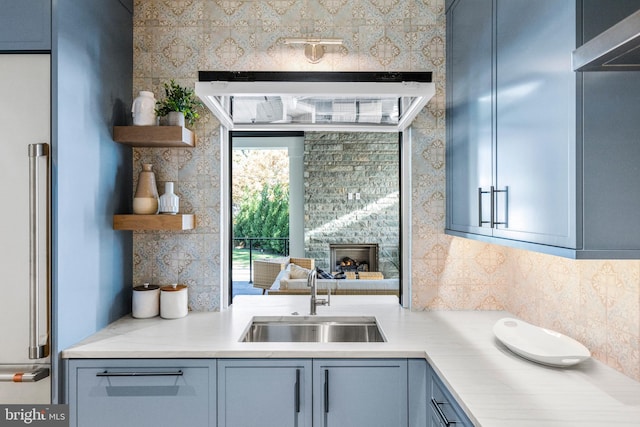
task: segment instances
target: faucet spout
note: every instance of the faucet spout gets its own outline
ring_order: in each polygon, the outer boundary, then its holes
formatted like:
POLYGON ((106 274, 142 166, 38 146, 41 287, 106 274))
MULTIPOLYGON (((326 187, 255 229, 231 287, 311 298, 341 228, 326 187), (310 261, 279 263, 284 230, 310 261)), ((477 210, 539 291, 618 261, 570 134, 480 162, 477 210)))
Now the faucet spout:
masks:
POLYGON ((310 315, 316 315, 316 309, 317 305, 330 305, 330 289, 328 288, 328 299, 321 299, 317 298, 317 273, 314 268, 308 275, 307 280, 307 285, 310 289, 310 315))

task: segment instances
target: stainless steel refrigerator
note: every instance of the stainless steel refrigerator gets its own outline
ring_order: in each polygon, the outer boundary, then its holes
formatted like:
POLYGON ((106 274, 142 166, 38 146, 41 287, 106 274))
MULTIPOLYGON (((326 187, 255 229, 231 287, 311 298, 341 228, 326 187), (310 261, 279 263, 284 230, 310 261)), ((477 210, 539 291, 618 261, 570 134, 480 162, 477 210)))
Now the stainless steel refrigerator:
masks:
POLYGON ((50 357, 51 318, 50 229, 50 175, 51 101, 50 54, 0 54, 0 404, 51 404, 50 357))

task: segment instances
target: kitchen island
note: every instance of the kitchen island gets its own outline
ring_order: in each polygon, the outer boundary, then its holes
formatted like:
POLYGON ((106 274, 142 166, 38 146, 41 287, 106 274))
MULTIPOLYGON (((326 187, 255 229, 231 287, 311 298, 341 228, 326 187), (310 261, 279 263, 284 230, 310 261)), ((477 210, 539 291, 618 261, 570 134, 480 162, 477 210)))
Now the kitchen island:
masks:
POLYGON ((166 320, 160 318, 144 319, 122 318, 103 330, 63 352, 63 359, 323 359, 425 359, 449 390, 474 425, 486 427, 527 426, 638 426, 640 422, 640 384, 592 358, 571 368, 560 369, 536 364, 516 356, 495 340, 491 329, 498 318, 514 316, 502 311, 456 311, 414 312, 401 308, 395 296, 336 296, 331 299, 331 307, 318 307, 318 316, 375 316, 387 341, 376 343, 256 343, 239 341, 254 316, 306 316, 309 311, 309 298, 304 296, 240 296, 235 299, 231 309, 213 313, 191 313, 183 319, 166 320))

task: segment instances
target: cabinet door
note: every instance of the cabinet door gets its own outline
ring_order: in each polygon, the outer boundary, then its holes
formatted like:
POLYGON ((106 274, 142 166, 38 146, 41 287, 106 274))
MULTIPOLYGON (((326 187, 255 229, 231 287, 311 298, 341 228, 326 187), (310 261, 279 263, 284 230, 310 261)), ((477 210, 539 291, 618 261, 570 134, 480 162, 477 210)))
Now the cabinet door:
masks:
POLYGON ((422 359, 408 359, 408 418, 408 427, 417 427, 432 426, 427 422, 428 418, 427 394, 428 366, 426 360, 422 359))
POLYGON ((313 411, 314 427, 382 427, 407 425, 407 360, 386 359, 380 360, 313 360, 313 411))
POLYGON ((0 51, 26 51, 30 50, 43 51, 47 51, 51 49, 51 1, 45 0, 0 0, 0 9, 2 12, 0 15, 0 51))
POLYGON ((218 360, 218 388, 219 392, 218 413, 218 427, 244 427, 311 427, 312 422, 311 415, 312 406, 311 389, 311 360, 257 360, 218 360))
POLYGON ((480 225, 480 215, 484 221, 489 221, 491 201, 488 194, 479 195, 478 188, 488 191, 492 185, 493 143, 492 45, 493 43, 492 0, 459 0, 453 4, 447 15, 447 228, 456 231, 490 235, 492 231, 488 224, 480 225))
POLYGON ((215 412, 216 406, 215 362, 204 360, 137 360, 73 360, 69 362, 69 382, 70 426, 115 427, 147 427, 192 425, 197 426, 216 426, 215 412))
POLYGON ((555 0, 496 0, 496 6, 496 189, 509 191, 496 194, 496 220, 507 224, 495 226, 494 236, 535 243, 574 248, 576 244, 575 204, 576 158, 576 74, 572 69, 571 52, 575 47, 576 15, 574 2, 559 2, 555 0))

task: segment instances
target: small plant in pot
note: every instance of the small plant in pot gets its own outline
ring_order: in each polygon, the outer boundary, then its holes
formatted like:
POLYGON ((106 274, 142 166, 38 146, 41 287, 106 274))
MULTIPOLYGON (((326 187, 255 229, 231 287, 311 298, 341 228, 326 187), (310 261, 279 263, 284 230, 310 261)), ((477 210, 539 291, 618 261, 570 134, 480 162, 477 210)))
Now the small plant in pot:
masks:
POLYGON ((189 125, 193 125, 200 116, 197 110, 204 105, 195 96, 193 89, 183 87, 178 84, 173 79, 168 83, 164 83, 165 97, 156 103, 156 114, 161 117, 168 116, 168 124, 173 125, 184 126, 185 120, 189 125))

